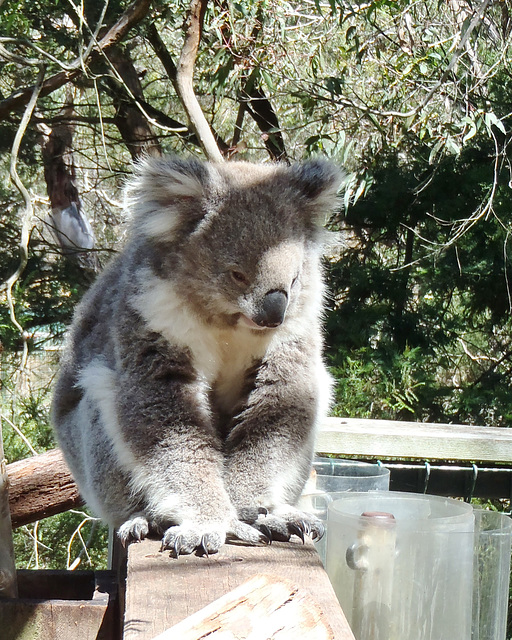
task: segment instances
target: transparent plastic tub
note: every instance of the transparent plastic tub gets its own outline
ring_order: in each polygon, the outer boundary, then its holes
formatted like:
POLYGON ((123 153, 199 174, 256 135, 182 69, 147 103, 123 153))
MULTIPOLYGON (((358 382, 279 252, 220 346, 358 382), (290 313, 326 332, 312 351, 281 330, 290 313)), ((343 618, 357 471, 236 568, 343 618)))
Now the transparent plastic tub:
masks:
POLYGON ((467 640, 471 639, 474 542, 474 515, 471 505, 447 498, 397 492, 377 492, 372 493, 344 494, 329 505, 326 568, 341 605, 357 640, 467 640))
POLYGON ((512 519, 508 516, 493 511, 475 510, 475 542, 473 592, 473 627, 472 640, 505 640, 506 636, 507 618, 509 598, 510 567, 512 534, 512 519))
POLYGON ((389 469, 379 465, 354 461, 317 457, 313 462, 311 476, 306 485, 304 493, 311 493, 315 491, 326 493, 332 493, 344 491, 361 492, 389 489, 390 473, 389 469))
POLYGON ((327 529, 323 538, 314 544, 325 566, 327 539, 328 535, 327 518, 328 507, 330 503, 340 497, 346 492, 387 491, 389 488, 390 472, 387 468, 374 464, 343 460, 317 457, 314 461, 311 474, 298 504, 299 508, 307 512, 312 513, 322 520, 327 529))

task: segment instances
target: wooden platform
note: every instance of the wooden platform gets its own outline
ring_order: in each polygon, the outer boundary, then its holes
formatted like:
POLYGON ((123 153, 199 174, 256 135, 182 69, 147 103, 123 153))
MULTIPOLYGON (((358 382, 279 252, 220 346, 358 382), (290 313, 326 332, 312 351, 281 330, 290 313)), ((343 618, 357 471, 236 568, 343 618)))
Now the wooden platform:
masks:
POLYGON ((354 639, 315 549, 311 542, 274 543, 268 547, 251 547, 233 544, 225 545, 218 554, 209 557, 183 556, 178 559, 170 558, 168 552, 159 552, 159 541, 147 541, 129 546, 124 627, 124 640, 150 640, 257 575, 270 576, 290 582, 307 593, 320 609, 336 640, 350 640, 354 639))
POLYGON ((20 570, 18 574, 19 598, 0 599, 0 639, 6 640, 115 640, 120 637, 119 628, 119 615, 117 597, 117 577, 111 572, 32 570, 20 570))

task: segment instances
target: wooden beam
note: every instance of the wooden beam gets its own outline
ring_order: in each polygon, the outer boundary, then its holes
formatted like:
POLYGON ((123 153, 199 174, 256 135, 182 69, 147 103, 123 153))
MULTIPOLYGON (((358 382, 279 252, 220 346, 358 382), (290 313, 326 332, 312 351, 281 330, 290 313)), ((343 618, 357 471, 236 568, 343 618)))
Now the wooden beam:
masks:
POLYGON ((0 600, 1 640, 66 640, 70 638, 77 640, 112 640, 120 637, 118 621, 116 576, 112 572, 60 571, 31 570, 18 572, 19 598, 0 600))
POLYGON ((9 503, 13 528, 65 511, 83 504, 79 492, 60 450, 55 449, 45 453, 16 462, 7 465, 7 473, 9 480, 9 503))
POLYGON ((409 459, 509 463, 512 463, 512 429, 450 424, 439 424, 346 418, 327 418, 319 431, 315 447, 317 452, 350 456, 357 456, 380 459, 409 459))
POLYGON ((322 612, 308 593, 296 587, 288 580, 262 575, 257 575, 235 589, 153 639, 156 640, 201 640, 207 636, 209 640, 236 640, 240 638, 239 631, 243 629, 245 637, 257 634, 261 637, 270 638, 278 636, 280 640, 296 640, 297 636, 303 640, 334 640, 334 636, 322 612))
MULTIPOLYGON (((353 640, 353 636, 316 551, 310 542, 275 543, 267 547, 253 547, 236 544, 224 545, 219 553, 206 558, 193 555, 171 558, 168 552, 159 553, 160 541, 145 540, 142 544, 131 544, 128 551, 124 640, 150 640, 232 591, 256 575, 263 575, 279 580, 287 580, 309 596, 322 613, 336 640, 353 640)), ((294 637, 302 637, 298 631, 294 637)))

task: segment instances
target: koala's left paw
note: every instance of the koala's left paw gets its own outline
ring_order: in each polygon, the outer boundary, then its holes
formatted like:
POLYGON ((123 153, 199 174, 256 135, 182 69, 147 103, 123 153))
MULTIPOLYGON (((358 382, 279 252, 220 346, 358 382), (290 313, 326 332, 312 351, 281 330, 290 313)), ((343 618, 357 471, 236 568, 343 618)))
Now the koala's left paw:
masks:
POLYGON ((226 534, 222 527, 204 527, 193 523, 170 526, 165 532, 162 541, 161 551, 169 549, 172 555, 176 558, 184 554, 190 554, 196 551, 201 555, 207 555, 217 553, 225 541, 226 534))
POLYGON ((304 542, 305 535, 309 536, 314 540, 318 540, 322 538, 325 532, 325 528, 322 522, 314 516, 290 506, 284 506, 278 508, 267 514, 260 514, 253 525, 271 540, 280 541, 289 541, 292 535, 296 535, 304 542))
POLYGON ((148 521, 144 515, 140 514, 135 514, 128 520, 121 525, 118 530, 118 536, 123 546, 125 547, 132 542, 140 542, 147 537, 150 529, 148 521))

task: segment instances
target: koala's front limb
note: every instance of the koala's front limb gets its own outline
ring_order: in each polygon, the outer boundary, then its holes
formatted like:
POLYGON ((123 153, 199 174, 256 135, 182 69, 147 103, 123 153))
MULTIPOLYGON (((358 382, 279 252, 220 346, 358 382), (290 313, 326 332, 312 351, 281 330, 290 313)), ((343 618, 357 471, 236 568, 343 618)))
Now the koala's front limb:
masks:
POLYGON ((150 528, 162 531, 162 548, 169 548, 177 555, 198 550, 207 553, 216 553, 228 535, 254 544, 265 541, 265 536, 239 520, 224 486, 222 474, 223 462, 221 446, 204 399, 205 390, 189 366, 187 353, 178 350, 170 351, 161 339, 149 339, 135 344, 132 351, 126 353, 121 366, 116 374, 118 430, 117 448, 129 474, 131 489, 138 497, 138 503, 143 505, 142 512, 133 513, 118 530, 124 542, 144 537, 150 528))
POLYGON ((297 342, 287 344, 270 354, 259 368, 253 389, 244 408, 234 420, 225 444, 227 465, 226 486, 241 519, 253 523, 268 536, 279 540, 288 539, 292 533, 303 537, 304 533, 317 537, 323 536, 323 525, 318 519, 293 507, 299 497, 309 474, 313 453, 315 428, 322 411, 322 395, 330 394, 330 379, 319 356, 308 352, 308 347, 297 342))

